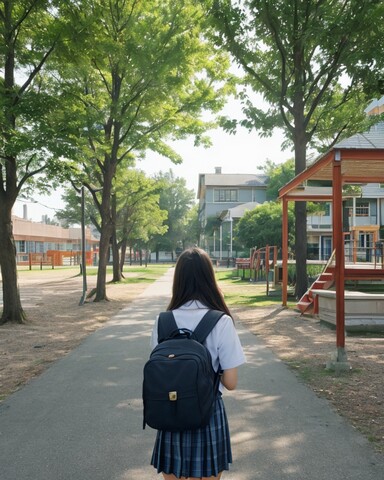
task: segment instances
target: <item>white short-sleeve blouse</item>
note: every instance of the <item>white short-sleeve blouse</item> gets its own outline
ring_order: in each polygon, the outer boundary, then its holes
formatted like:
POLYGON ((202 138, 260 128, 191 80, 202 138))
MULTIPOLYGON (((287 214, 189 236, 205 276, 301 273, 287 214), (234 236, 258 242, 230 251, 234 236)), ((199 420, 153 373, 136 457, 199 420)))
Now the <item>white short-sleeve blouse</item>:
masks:
MULTIPOLYGON (((246 362, 245 356, 236 330, 232 319, 227 315, 223 315, 208 336, 205 343, 211 355, 213 368, 216 372, 219 365, 224 370, 235 368, 246 362)), ((195 300, 185 304, 177 309, 173 310, 173 312, 178 328, 186 328, 193 331, 208 310, 206 306, 195 300)), ((156 346, 158 342, 157 336, 159 331, 157 329, 158 321, 157 317, 152 333, 151 342, 152 349, 156 346)))

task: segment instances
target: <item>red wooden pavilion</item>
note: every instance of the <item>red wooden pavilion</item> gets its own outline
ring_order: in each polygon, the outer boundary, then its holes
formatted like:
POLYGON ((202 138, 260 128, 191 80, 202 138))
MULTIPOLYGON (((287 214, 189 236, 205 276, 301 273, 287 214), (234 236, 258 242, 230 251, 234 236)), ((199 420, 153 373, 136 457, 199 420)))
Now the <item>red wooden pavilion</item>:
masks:
MULTIPOLYGON (((342 213, 342 188, 344 184, 351 184, 384 183, 384 123, 379 123, 363 134, 357 134, 337 144, 305 170, 283 187, 279 192, 279 197, 283 203, 283 232, 282 236, 283 286, 283 293, 282 302, 285 307, 287 303, 288 269, 288 201, 331 201, 333 205, 332 214, 333 236, 333 247, 335 254, 336 321, 336 341, 338 361, 345 361, 345 314, 344 309, 345 295, 344 286, 345 274, 344 243, 342 213), (331 182, 331 187, 309 187, 307 183, 313 180, 331 182)), ((384 278, 384 270, 380 276, 384 278)))

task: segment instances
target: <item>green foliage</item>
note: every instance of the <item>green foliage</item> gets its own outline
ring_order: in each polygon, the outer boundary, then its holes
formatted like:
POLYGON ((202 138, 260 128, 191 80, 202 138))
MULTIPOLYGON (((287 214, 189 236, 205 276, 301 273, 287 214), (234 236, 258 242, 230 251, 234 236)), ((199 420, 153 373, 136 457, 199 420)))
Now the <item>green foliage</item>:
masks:
POLYGON ((173 251, 178 247, 183 248, 188 240, 193 244, 196 237, 197 210, 191 211, 194 201, 194 191, 187 189, 185 179, 174 176, 172 169, 168 172, 160 172, 155 177, 160 193, 159 204, 160 208, 168 213, 168 218, 164 221, 168 231, 162 235, 157 235, 155 239, 155 250, 164 250, 173 251), (192 237, 188 239, 188 232, 192 233, 192 237), (195 229, 195 233, 191 232, 195 229))
MULTIPOLYGON (((68 227, 80 224, 81 222, 81 200, 80 193, 73 188, 67 188, 64 192, 61 198, 64 204, 64 208, 60 210, 57 210, 55 216, 61 221, 63 226, 68 227)), ((98 213, 92 199, 91 195, 87 192, 85 192, 85 224, 88 225, 93 223, 91 218, 98 215, 98 213)))
POLYGON ((199 205, 195 204, 188 210, 185 216, 184 221, 184 230, 182 234, 182 242, 183 248, 186 248, 197 245, 198 241, 200 237, 200 233, 201 227, 198 214, 199 210, 199 205))
POLYGON ((365 119, 363 108, 369 98, 365 96, 366 82, 370 80, 371 90, 376 83, 376 94, 380 94, 377 86, 382 74, 382 56, 379 48, 372 49, 372 45, 382 44, 382 27, 375 25, 383 10, 382 2, 361 1, 349 0, 345 2, 287 2, 283 0, 246 0, 234 3, 229 0, 207 1, 217 33, 215 39, 218 45, 228 49, 245 72, 244 85, 262 94, 269 107, 262 109, 256 107, 246 89, 241 93, 246 118, 240 123, 248 129, 256 128, 264 135, 269 135, 273 128, 283 128, 289 141, 294 142, 299 126, 305 130, 304 142, 318 149, 326 147, 341 136, 347 136, 361 128, 365 119))
POLYGON ((183 138, 188 135, 194 135, 197 143, 205 143, 204 132, 213 125, 200 120, 202 110, 217 111, 223 106, 224 98, 231 88, 225 81, 229 64, 227 54, 214 49, 201 33, 206 26, 200 7, 193 1, 167 2, 156 0, 117 2, 113 0, 106 9, 105 2, 99 0, 83 1, 68 4, 65 13, 72 28, 68 33, 68 62, 59 64, 61 76, 58 87, 67 110, 63 112, 62 120, 73 141, 79 146, 79 157, 84 162, 84 155, 91 161, 97 159, 102 162, 105 155, 113 154, 117 163, 130 153, 139 155, 149 149, 158 152, 178 164, 181 160, 180 156, 164 141, 168 138, 183 138))
MULTIPOLYGON (((258 206, 254 209, 245 213, 236 226, 235 231, 235 236, 237 241, 246 247, 251 248, 257 246, 258 249, 267 245, 281 247, 282 241, 282 206, 280 202, 267 202, 262 205, 258 206)), ((292 242, 293 211, 291 206, 288 213, 289 236, 292 242)))
POLYGON ((204 228, 204 234, 208 236, 212 236, 214 232, 214 231, 218 231, 222 222, 219 218, 215 216, 212 216, 207 218, 206 224, 204 228))
POLYGON ((271 161, 272 160, 267 160, 264 165, 260 167, 269 178, 267 186, 267 200, 271 200, 276 201, 279 195, 279 189, 289 182, 295 175, 295 168, 294 159, 290 159, 285 162, 281 164, 277 164, 271 161))
MULTIPOLYGON (((72 150, 71 158, 77 163, 76 174, 77 182, 84 184, 91 193, 100 215, 100 257, 96 301, 105 299, 105 274, 110 238, 118 238, 115 226, 117 201, 116 185, 122 163, 133 167, 137 157, 141 159, 146 151, 151 150, 167 157, 176 164, 183 160, 166 142, 193 134, 196 144, 206 144, 205 132, 213 126, 213 122, 205 122, 200 118, 203 111, 218 112, 222 107, 226 96, 232 89, 227 72, 229 64, 228 54, 215 48, 205 37, 204 32, 208 27, 200 5, 193 0, 168 2, 160 0, 113 0, 107 3, 102 0, 79 0, 61 5, 60 13, 67 22, 66 38, 51 72, 52 83, 61 98, 62 112, 56 123, 65 131, 72 150)), ((145 228, 131 233, 139 244, 146 244, 154 233, 161 234, 161 228, 154 217, 152 224, 157 229, 148 236, 150 224, 145 228)), ((175 233, 168 226, 170 243, 175 244, 175 233)), ((114 263, 116 268, 117 244, 114 240, 114 263)), ((128 240, 124 233, 121 241, 124 245, 128 240)))
POLYGON ((118 244, 125 242, 132 247, 136 246, 141 247, 145 245, 158 234, 164 234, 167 230, 165 223, 168 215, 167 211, 161 208, 159 204, 160 192, 160 188, 156 181, 147 177, 141 170, 119 168, 115 184, 115 190, 117 210, 116 229, 118 244))
MULTIPOLYGON (((376 77, 376 90, 383 71, 382 50, 372 47, 383 43, 383 23, 376 20, 383 15, 383 3, 369 0, 321 1, 314 0, 290 2, 285 0, 206 0, 216 32, 215 41, 219 47, 227 49, 245 73, 243 79, 243 90, 240 94, 245 118, 239 123, 250 130, 254 128, 262 135, 270 135, 274 128, 283 129, 287 143, 294 147, 295 157, 295 174, 301 173, 307 167, 307 148, 312 147, 318 150, 328 149, 339 140, 358 131, 366 125, 364 108, 371 96, 367 96, 366 81, 373 87, 376 77), (262 109, 254 104, 254 93, 261 93, 267 105, 262 109)), ((301 296, 307 288, 306 259, 307 245, 305 205, 297 201, 295 208, 296 215, 295 248, 297 276, 296 295, 301 296)), ((228 123, 232 132, 236 126, 236 120, 228 123)))
MULTIPOLYGON (((164 223, 167 217, 167 212, 159 208, 159 200, 160 190, 155 180, 147 177, 142 171, 130 168, 123 164, 118 167, 118 172, 114 186, 114 193, 116 200, 116 230, 118 244, 124 242, 133 247, 147 244, 154 235, 166 233, 167 227, 164 223)), ((79 193, 74 188, 66 190, 62 198, 65 203, 65 208, 57 212, 57 218, 64 221, 67 226, 81 223, 81 207, 79 193)), ((91 195, 86 192, 85 199, 85 221, 87 225, 92 224, 100 231, 101 226, 100 215, 91 195)), ((95 194, 100 196, 100 191, 95 194)))
POLYGON ((55 129, 55 117, 60 108, 56 94, 52 91, 45 75, 45 70, 55 50, 58 46, 63 30, 63 26, 59 18, 51 14, 50 7, 59 6, 60 2, 39 1, 27 2, 20 0, 3 0, 0 18, 0 153, 0 192, 5 202, 13 204, 22 190, 26 195, 30 189, 37 188, 43 191, 48 191, 47 182, 43 175, 50 177, 50 187, 58 183, 63 163, 61 156, 66 150, 66 143, 61 136, 61 132, 55 129))

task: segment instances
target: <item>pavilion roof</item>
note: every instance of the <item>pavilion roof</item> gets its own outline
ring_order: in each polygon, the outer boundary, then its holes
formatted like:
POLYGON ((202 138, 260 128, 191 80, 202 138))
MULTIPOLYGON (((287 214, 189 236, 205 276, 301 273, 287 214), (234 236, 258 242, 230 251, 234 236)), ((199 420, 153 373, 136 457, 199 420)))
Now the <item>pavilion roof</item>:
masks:
MULTIPOLYGON (((341 162, 341 168, 342 180, 344 184, 384 183, 384 122, 380 122, 372 127, 368 132, 354 135, 334 145, 335 146, 319 158, 279 190, 279 198, 297 196, 298 190, 306 190, 308 181, 332 181, 333 177, 333 161, 337 159, 341 162)), ((302 192, 302 199, 315 200, 315 195, 311 193, 311 198, 306 198, 305 192, 302 192)))

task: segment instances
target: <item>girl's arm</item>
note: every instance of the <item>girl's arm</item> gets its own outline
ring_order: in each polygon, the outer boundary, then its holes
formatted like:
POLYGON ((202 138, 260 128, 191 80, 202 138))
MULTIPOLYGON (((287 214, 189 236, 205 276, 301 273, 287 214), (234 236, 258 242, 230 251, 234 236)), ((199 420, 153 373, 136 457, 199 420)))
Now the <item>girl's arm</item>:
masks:
POLYGON ((233 390, 236 388, 237 384, 238 375, 237 374, 237 368, 231 368, 233 369, 228 369, 223 371, 223 373, 221 377, 221 382, 224 386, 225 388, 229 390, 233 390))

